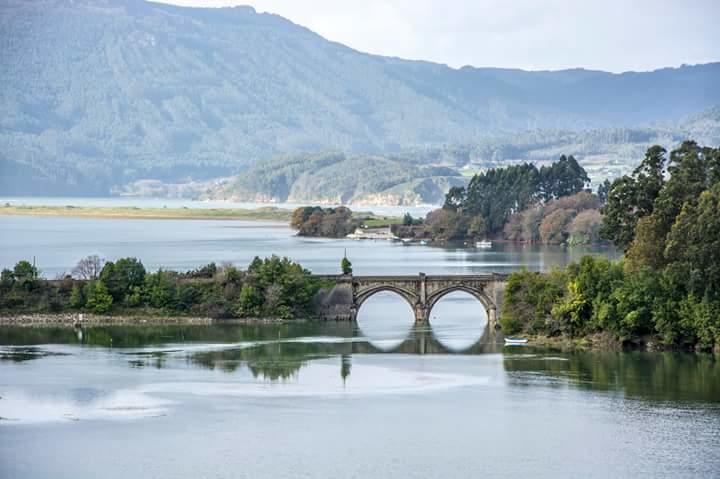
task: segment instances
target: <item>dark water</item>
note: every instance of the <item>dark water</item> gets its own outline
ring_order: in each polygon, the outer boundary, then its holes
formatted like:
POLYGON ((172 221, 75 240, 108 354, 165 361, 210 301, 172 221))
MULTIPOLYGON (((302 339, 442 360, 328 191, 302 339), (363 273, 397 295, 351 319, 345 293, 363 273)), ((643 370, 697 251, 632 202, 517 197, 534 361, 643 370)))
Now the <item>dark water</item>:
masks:
POLYGON ((414 326, 408 305, 390 294, 374 296, 361 308, 357 325, 343 322, 179 327, 146 326, 87 329, 83 333, 69 329, 0 329, 0 472, 0 477, 58 478, 201 477, 293 478, 300 477, 668 477, 719 477, 720 450, 720 365, 712 356, 665 353, 565 353, 522 347, 504 347, 488 329, 482 311, 465 295, 457 293, 443 299, 425 327, 414 326))

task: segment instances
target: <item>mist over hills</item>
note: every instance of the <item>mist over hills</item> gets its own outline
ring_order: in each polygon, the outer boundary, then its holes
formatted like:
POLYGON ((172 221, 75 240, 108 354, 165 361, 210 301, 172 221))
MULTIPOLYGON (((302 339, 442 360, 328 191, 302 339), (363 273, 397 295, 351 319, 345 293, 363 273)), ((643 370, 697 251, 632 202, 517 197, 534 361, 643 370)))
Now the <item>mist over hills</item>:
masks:
MULTIPOLYGON (((485 159, 523 158, 522 138, 550 129, 556 137, 595 135, 605 130, 638 131, 673 141, 697 127, 676 121, 720 104, 720 63, 662 69, 651 72, 614 74, 580 69, 550 72, 465 67, 457 70, 438 64, 365 54, 326 39, 277 15, 257 14, 252 8, 212 9, 185 8, 133 0, 5 0, 0 6, 0 106, 0 194, 103 194, 139 179, 150 178, 172 182, 206 179, 236 174, 278 155, 318 153, 331 150, 366 158, 447 149, 449 145, 476 145, 467 148, 477 153, 489 145, 505 145, 485 159), (512 152, 515 137, 521 144, 512 152), (662 121, 665 127, 647 126, 662 121)), ((702 131, 713 141, 719 129, 716 109, 701 117, 702 131)), ((436 160, 417 166, 418 177, 407 179, 400 174, 391 189, 426 176, 428 167, 446 164, 436 160)), ((351 193, 350 197, 374 193, 369 189, 351 193)), ((454 174, 448 174, 436 183, 444 186, 454 174)), ((332 194, 348 198, 348 192, 338 191, 332 194)), ((363 163, 379 167, 377 159, 363 163)))

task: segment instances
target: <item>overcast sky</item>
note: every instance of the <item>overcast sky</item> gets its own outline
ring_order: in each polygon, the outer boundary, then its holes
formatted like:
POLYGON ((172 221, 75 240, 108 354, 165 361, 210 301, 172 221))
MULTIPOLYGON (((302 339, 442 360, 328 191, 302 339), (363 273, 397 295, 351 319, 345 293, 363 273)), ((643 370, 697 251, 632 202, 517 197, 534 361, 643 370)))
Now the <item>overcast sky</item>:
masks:
POLYGON ((259 11, 277 13, 326 37, 365 52, 445 63, 456 68, 465 65, 520 68, 536 70, 580 67, 618 72, 630 70, 650 70, 662 67, 720 61, 720 0, 364 0, 162 0, 179 5, 202 6, 252 5, 259 11))

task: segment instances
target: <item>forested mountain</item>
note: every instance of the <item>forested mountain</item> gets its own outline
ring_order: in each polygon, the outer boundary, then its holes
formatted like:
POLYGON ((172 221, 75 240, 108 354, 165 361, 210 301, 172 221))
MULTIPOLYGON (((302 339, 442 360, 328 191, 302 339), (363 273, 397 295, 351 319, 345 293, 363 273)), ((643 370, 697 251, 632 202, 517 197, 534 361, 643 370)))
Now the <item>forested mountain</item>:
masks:
POLYGON ((251 8, 191 9, 131 0, 5 0, 0 3, 0 183, 0 193, 51 193, 102 194, 116 186, 147 177, 164 180, 201 179, 230 175, 276 155, 334 150, 352 154, 391 154, 402 150, 476 143, 520 132, 546 130, 573 132, 589 129, 622 128, 681 118, 720 104, 720 63, 636 73, 613 74, 579 69, 551 72, 465 67, 457 70, 438 64, 365 54, 328 40, 277 15, 258 14, 251 8))
POLYGON ((368 155, 351 156, 331 152, 327 153, 279 157, 267 162, 260 162, 227 183, 203 193, 203 197, 239 201, 284 202, 316 204, 320 203, 368 205, 375 204, 407 205, 418 204, 432 204, 441 202, 450 187, 463 185, 467 182, 455 168, 440 166, 427 166, 419 159, 413 155, 372 156, 368 155))

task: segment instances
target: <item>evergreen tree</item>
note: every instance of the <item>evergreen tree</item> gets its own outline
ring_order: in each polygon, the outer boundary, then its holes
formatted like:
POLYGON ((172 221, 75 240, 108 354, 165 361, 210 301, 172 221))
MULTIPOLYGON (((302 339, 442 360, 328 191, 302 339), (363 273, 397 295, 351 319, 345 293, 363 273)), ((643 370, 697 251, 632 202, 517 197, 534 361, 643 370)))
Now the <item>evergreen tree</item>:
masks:
POLYGON ((352 264, 346 256, 342 258, 341 263, 341 268, 342 274, 347 275, 353 274, 352 273, 352 264))

